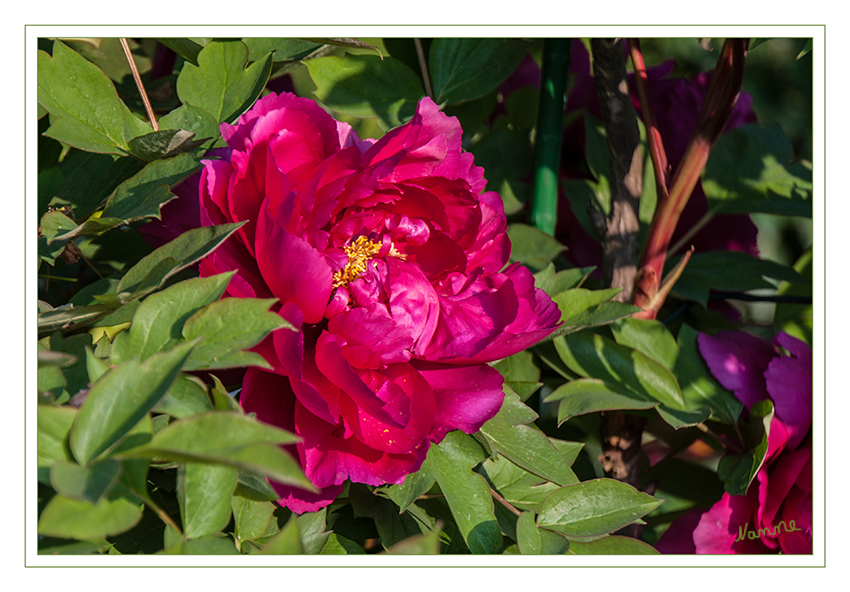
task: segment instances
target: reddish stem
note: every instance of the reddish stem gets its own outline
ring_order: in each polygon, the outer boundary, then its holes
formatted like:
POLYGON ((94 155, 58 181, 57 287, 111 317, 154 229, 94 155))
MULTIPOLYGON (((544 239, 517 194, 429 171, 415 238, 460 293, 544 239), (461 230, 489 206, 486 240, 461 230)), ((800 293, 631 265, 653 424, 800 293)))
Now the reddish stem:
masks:
POLYGON ((667 199, 660 203, 649 232, 636 284, 634 304, 644 309, 643 313, 635 314, 640 318, 654 318, 664 301, 656 298, 669 244, 682 211, 687 203, 707 161, 711 150, 719 137, 733 110, 742 85, 744 58, 746 54, 747 39, 727 39, 723 46, 693 133, 686 148, 684 156, 675 173, 667 199))
POLYGON ((641 108, 641 115, 646 131, 649 150, 654 170, 659 204, 667 200, 668 192, 667 182, 668 162, 649 93, 648 79, 646 69, 638 39, 628 39, 628 45, 635 75, 635 84, 641 108))

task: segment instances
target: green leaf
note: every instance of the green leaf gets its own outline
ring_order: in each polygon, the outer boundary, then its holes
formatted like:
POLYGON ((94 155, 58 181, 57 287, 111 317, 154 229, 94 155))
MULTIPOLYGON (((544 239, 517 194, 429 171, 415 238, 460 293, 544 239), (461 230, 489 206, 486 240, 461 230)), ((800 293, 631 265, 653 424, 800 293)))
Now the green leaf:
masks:
POLYGON ((774 288, 774 285, 764 280, 761 276, 798 283, 806 283, 805 278, 790 267, 741 252, 735 251, 714 251, 694 254, 690 259, 681 276, 672 289, 673 293, 682 298, 695 301, 706 307, 710 290, 742 292, 755 289, 774 288))
POLYGON ((756 402, 750 409, 750 417, 746 433, 749 450, 745 453, 725 456, 720 459, 717 470, 718 477, 723 481, 725 490, 731 495, 745 495, 750 484, 764 463, 768 448, 768 440, 771 422, 774 415, 773 401, 767 400, 756 402))
POLYGON ((93 384, 104 374, 109 370, 109 364, 104 360, 98 357, 88 348, 86 348, 86 366, 89 382, 93 384))
POLYGON ((277 329, 295 330, 284 318, 268 309, 275 301, 249 298, 227 298, 209 304, 191 316, 182 327, 183 337, 188 340, 198 337, 204 338, 190 360, 187 368, 191 370, 211 368, 220 368, 240 365, 230 361, 234 352, 252 347, 258 343, 271 332, 277 329))
POLYGON ((305 554, 305 546, 302 542, 299 530, 299 522, 300 516, 293 515, 284 527, 284 528, 264 545, 260 553, 264 555, 305 554))
POLYGON ((498 87, 517 67, 531 46, 530 42, 513 39, 500 39, 470 38, 462 39, 440 38, 432 42, 429 52, 429 68, 436 101, 439 104, 475 99, 498 87))
POLYGON ((175 418, 181 418, 214 410, 202 382, 197 378, 181 373, 177 378, 165 395, 153 409, 154 413, 163 413, 175 418))
POLYGON ((231 513, 230 508, 231 496, 237 481, 236 469, 226 466, 192 463, 179 464, 177 474, 177 496, 180 506, 180 513, 185 538, 196 539, 218 532, 228 524, 231 513))
POLYGON ((798 162, 790 163, 794 155, 791 143, 778 123, 757 123, 742 126, 721 136, 711 154, 702 175, 702 185, 712 211, 725 213, 756 212, 808 217, 812 217, 812 169, 809 163, 798 162))
POLYGON ((204 109, 220 122, 230 123, 251 107, 261 93, 270 75, 272 63, 270 54, 246 67, 249 54, 244 42, 235 41, 213 41, 207 44, 197 57, 198 67, 186 62, 177 80, 177 92, 182 102, 204 109))
POLYGON ((121 533, 131 528, 142 518, 142 507, 122 497, 101 499, 96 505, 86 501, 71 499, 62 495, 56 495, 48 503, 39 517, 38 530, 39 535, 86 540, 96 539, 121 533))
POLYGON ((234 496, 240 496, 248 500, 265 502, 278 500, 280 496, 270 485, 265 477, 251 472, 240 471, 237 476, 237 485, 234 491, 234 496))
POLYGON ((209 226, 189 230, 170 242, 160 247, 142 259, 123 276, 115 290, 124 302, 141 297, 161 287, 167 279, 179 271, 197 262, 215 249, 244 223, 233 223, 219 226, 209 226))
POLYGON ((582 555, 655 555, 660 554, 651 546, 644 542, 631 537, 613 535, 609 535, 590 542, 570 541, 570 547, 569 554, 582 555))
POLYGON ((107 450, 133 428, 156 404, 167 392, 197 342, 187 342, 176 347, 170 351, 154 355, 143 363, 134 358, 114 367, 93 385, 85 402, 78 413, 70 434, 70 445, 76 459, 82 464, 87 464, 107 450))
POLYGON ((547 267, 535 274, 535 286, 552 296, 571 289, 580 287, 595 268, 594 267, 580 268, 572 268, 555 272, 554 264, 550 263, 547 267))
POLYGON ((595 537, 615 531, 631 523, 645 515, 660 505, 662 501, 638 491, 629 485, 612 479, 597 479, 563 487, 549 495, 542 504, 536 523, 540 526, 573 537, 595 537))
POLYGON ((156 40, 161 43, 194 65, 198 65, 197 57, 204 46, 190 39, 180 38, 160 38, 156 40))
POLYGON ((541 230, 531 226, 516 223, 509 225, 507 232, 512 244, 511 261, 523 263, 533 269, 540 270, 548 266, 551 261, 566 248, 554 238, 541 230))
POLYGON ((91 152, 125 155, 129 150, 125 137, 125 117, 133 117, 121 101, 112 82, 99 68, 59 41, 54 41, 52 57, 43 51, 38 51, 38 102, 55 117, 46 135, 66 144, 91 152))
MULTIPOLYGON (((240 547, 247 541, 253 541, 274 536, 279 530, 275 514, 279 507, 267 501, 254 501, 234 494, 230 499, 230 505, 234 521, 234 537, 240 547)), ((300 545, 300 539, 296 534, 296 538, 300 545)))
POLYGON ((211 376, 215 385, 211 390, 211 394, 213 395, 214 407, 216 410, 223 411, 233 411, 239 413, 245 413, 241 406, 234 398, 232 394, 228 392, 218 377, 213 374, 211 376))
POLYGON ((421 470, 414 473, 407 475, 402 483, 392 485, 384 486, 377 492, 392 500, 399 507, 401 512, 407 510, 415 500, 427 492, 434 484, 435 480, 426 470, 421 470))
POLYGON ((179 462, 202 462, 227 465, 242 471, 262 474, 275 481, 313 491, 313 487, 303 474, 298 463, 277 444, 291 444, 299 439, 290 433, 270 425, 261 423, 252 417, 233 412, 212 411, 176 420, 154 436, 148 444, 122 453, 121 458, 164 458, 179 462), (221 434, 227 434, 227 438, 222 438, 221 434))
POLYGON ((82 325, 92 321, 108 313, 111 309, 104 305, 99 305, 92 306, 60 308, 38 314, 38 319, 37 324, 39 336, 52 333, 57 330, 69 328, 74 325, 82 325))
POLYGON ((78 410, 71 407, 57 407, 49 405, 37 405, 37 467, 48 467, 58 461, 74 461, 68 443, 68 437, 78 410))
POLYGON ((204 109, 188 104, 183 104, 182 106, 170 112, 159 120, 159 126, 161 130, 180 130, 194 133, 197 140, 192 140, 207 147, 220 137, 219 125, 215 117, 204 109), (206 138, 207 143, 203 142, 206 138))
POLYGON ((565 460, 543 432, 529 425, 537 418, 537 414, 521 402, 516 394, 506 387, 506 395, 502 406, 498 414, 482 426, 480 431, 488 440, 493 450, 497 451, 521 467, 559 485, 564 485, 579 482, 565 460))
POLYGON ((327 509, 324 508, 316 512, 308 512, 295 517, 303 545, 306 554, 314 555, 319 553, 327 540, 329 533, 325 531, 327 509))
POLYGON ((66 178, 63 184, 53 195, 48 205, 58 208, 68 205, 73 209, 76 219, 82 220, 90 216, 116 188, 120 184, 140 171, 144 164, 132 157, 117 158, 107 155, 72 150, 62 164, 66 178))
POLYGON ((378 118, 379 124, 385 130, 401 125, 412 118, 419 100, 425 95, 419 79, 409 67, 391 57, 381 58, 370 55, 347 55, 343 57, 331 56, 323 57, 304 62, 316 87, 315 96, 332 110, 358 118, 378 118))
POLYGON ((650 409, 656 407, 660 404, 657 400, 642 396, 616 384, 593 378, 585 378, 565 383, 547 396, 545 403, 559 401, 558 412, 558 426, 575 416, 602 411, 633 409, 650 409))
POLYGON ((195 139, 195 132, 183 129, 171 129, 166 128, 134 138, 129 141, 128 145, 132 154, 141 160, 147 162, 155 161, 159 159, 165 159, 193 151, 205 143, 210 137, 195 139))
POLYGON ((570 549, 570 543, 564 536, 539 528, 535 522, 534 512, 523 512, 518 518, 516 527, 517 531, 517 545, 521 554, 564 554, 570 549))
POLYGON ((324 555, 328 554, 332 555, 365 554, 365 550, 357 543, 347 538, 332 532, 329 535, 325 544, 322 548, 320 553, 324 555))
POLYGON ((557 351, 562 360, 570 370, 586 378, 598 378, 610 384, 621 385, 636 393, 656 400, 675 409, 682 409, 684 405, 681 392, 673 374, 659 363, 638 351, 618 344, 602 336, 581 332, 554 339, 554 343, 557 351))
MULTIPOLYGON (((132 318, 127 345, 127 352, 131 355, 139 355, 143 361, 153 354, 170 349, 183 340, 182 331, 187 320, 204 307, 217 301, 225 291, 234 272, 203 278, 196 278, 177 283, 162 291, 151 295, 140 304, 132 318)), ((203 333, 192 337, 203 337, 203 333)))
POLYGON ((474 473, 471 469, 485 458, 479 445, 470 437, 458 431, 448 433, 443 442, 430 448, 423 468, 436 479, 445 497, 464 540, 472 553, 495 553, 501 545, 502 536, 494 514, 493 503, 487 483, 481 475, 474 473))
POLYGON ((388 499, 374 494, 364 485, 352 483, 349 489, 349 497, 354 513, 354 517, 364 517, 374 519, 383 547, 387 549, 411 536, 422 534, 424 527, 408 513, 400 513, 398 506, 388 499))
POLYGON ((51 484, 58 493, 72 499, 87 501, 95 505, 113 486, 117 482, 121 468, 120 463, 110 458, 87 467, 68 462, 55 462, 50 469, 50 478, 51 484))
POLYGON ((559 488, 557 484, 547 481, 507 460, 503 455, 496 456, 498 457, 485 460, 481 467, 481 473, 490 481, 501 496, 518 509, 529 510, 536 510, 548 495, 559 488))
POLYGON ((254 61, 267 54, 272 53, 274 63, 302 60, 323 46, 322 43, 300 39, 284 38, 265 38, 248 37, 241 39, 249 51, 249 60, 254 61))
POLYGON ((642 352, 660 363, 665 367, 672 370, 679 355, 679 349, 675 339, 665 325, 658 320, 638 319, 629 317, 618 321, 610 325, 615 341, 621 345, 627 346, 642 352))
POLYGON ((397 543, 386 550, 386 554, 393 555, 430 555, 439 554, 440 544, 440 530, 436 529, 425 533, 412 536, 397 543))

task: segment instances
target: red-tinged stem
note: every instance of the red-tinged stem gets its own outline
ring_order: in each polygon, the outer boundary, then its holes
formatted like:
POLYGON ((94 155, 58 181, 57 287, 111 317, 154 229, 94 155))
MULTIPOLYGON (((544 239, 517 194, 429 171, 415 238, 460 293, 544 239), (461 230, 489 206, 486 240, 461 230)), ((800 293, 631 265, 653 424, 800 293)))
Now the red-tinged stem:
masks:
POLYGON ((681 162, 674 175, 668 198, 661 203, 650 228, 636 284, 634 304, 645 310, 635 317, 654 319, 664 300, 656 298, 669 244, 681 214, 689 199, 707 161, 711 150, 719 137, 733 110, 742 85, 744 60, 746 53, 747 39, 729 39, 724 43, 693 133, 681 162))
POLYGON ((638 39, 628 39, 628 45, 635 75, 635 84, 641 108, 641 115, 646 130, 648 146, 654 170, 658 197, 658 203, 663 203, 667 200, 668 194, 667 177, 669 165, 661 136, 659 132, 654 110, 650 98, 647 73, 638 39))

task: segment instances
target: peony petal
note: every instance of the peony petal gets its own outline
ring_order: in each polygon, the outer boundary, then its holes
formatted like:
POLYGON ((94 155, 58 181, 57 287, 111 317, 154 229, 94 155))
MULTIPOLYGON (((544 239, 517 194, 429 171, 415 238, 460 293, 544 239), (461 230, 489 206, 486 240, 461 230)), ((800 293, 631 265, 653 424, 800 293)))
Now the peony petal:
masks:
POLYGON ((757 502, 753 494, 746 496, 731 496, 727 493, 710 509, 703 514, 693 534, 697 554, 721 554, 764 553, 769 551, 759 539, 749 539, 749 533, 754 532, 752 518, 757 502))
POLYGON ((692 510, 673 521, 654 546, 659 553, 666 554, 692 554, 696 553, 696 549, 694 541, 694 531, 699 523, 704 512, 703 510, 692 510))
POLYGON ((316 486, 321 488, 342 484, 347 478, 354 482, 376 485, 402 482, 407 474, 417 471, 426 457, 428 445, 426 440, 415 453, 405 454, 395 454, 378 451, 365 445, 353 435, 347 438, 343 437, 343 426, 329 424, 319 419, 307 411, 303 406, 296 404, 295 419, 296 430, 303 438, 305 474, 316 486))
POLYGON ((504 400, 503 379, 500 373, 490 366, 483 364, 468 366, 455 366, 415 360, 411 364, 427 382, 433 390, 436 403, 436 412, 431 437, 432 441, 439 443, 449 431, 458 429, 471 434, 480 429, 483 424, 497 414, 504 400))
POLYGON ((811 492, 807 492, 795 486, 789 494, 784 504, 781 519, 784 526, 778 537, 779 545, 784 554, 813 554, 812 544, 813 532, 812 522, 813 502, 811 492))
POLYGON ((284 303, 291 301, 296 303, 304 316, 304 322, 313 324, 319 322, 323 317, 332 289, 333 274, 324 257, 305 241, 282 228, 279 222, 263 209, 260 214, 257 229, 256 249, 259 268, 272 293, 284 303))
POLYGON ((771 528, 775 526, 778 512, 785 499, 811 460, 811 449, 802 449, 781 457, 769 473, 769 485, 766 498, 760 508, 760 516, 759 523, 761 528, 771 528))
POLYGON ((809 431, 812 421, 812 350, 807 344, 784 333, 779 333, 773 341, 790 352, 791 356, 779 355, 772 360, 764 373, 767 390, 775 404, 776 413, 783 421, 788 431, 789 440, 788 445, 791 449, 796 449, 809 431))
POLYGON ((329 333, 342 337, 346 344, 341 353, 354 368, 377 368, 383 365, 403 362, 407 362, 411 356, 409 350, 414 342, 407 331, 396 323, 388 314, 385 306, 376 303, 368 308, 357 307, 334 316, 329 322, 328 327, 329 333))
POLYGON ((721 331, 713 335, 699 333, 698 342, 700 351, 714 377, 726 388, 734 392, 737 398, 749 409, 754 403, 769 398, 764 379, 764 372, 775 353, 774 349, 766 342, 750 334, 739 331, 721 331))

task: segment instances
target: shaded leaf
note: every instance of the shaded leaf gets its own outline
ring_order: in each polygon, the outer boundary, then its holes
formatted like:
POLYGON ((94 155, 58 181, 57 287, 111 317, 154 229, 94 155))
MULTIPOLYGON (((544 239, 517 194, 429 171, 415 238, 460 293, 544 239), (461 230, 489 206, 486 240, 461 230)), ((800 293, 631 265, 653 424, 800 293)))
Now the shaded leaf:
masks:
POLYGON ((440 104, 475 99, 498 87, 517 67, 531 46, 530 42, 512 39, 463 38, 465 39, 439 38, 431 43, 428 62, 436 102, 440 104))
POLYGON ((648 409, 657 407, 660 403, 656 400, 635 393, 616 384, 593 378, 585 378, 565 383, 547 396, 545 402, 559 401, 558 412, 558 426, 571 418, 580 415, 602 411, 634 409, 648 409))
POLYGON ((418 101, 425 95, 420 81, 413 71, 401 62, 389 57, 382 59, 376 56, 364 55, 346 55, 345 57, 327 56, 304 62, 317 89, 313 92, 321 102, 335 111, 358 118, 378 118, 379 124, 384 130, 401 125, 413 117, 418 101))
POLYGON ((401 541, 388 548, 385 552, 390 555, 430 555, 439 554, 440 544, 440 530, 438 529, 421 534, 412 536, 401 541))
POLYGON ((553 237, 534 227, 517 223, 509 225, 507 232, 512 244, 511 261, 520 262, 536 270, 541 270, 549 265, 552 260, 565 250, 564 246, 553 237))
POLYGON ((264 545, 260 553, 264 555, 301 554, 305 554, 305 547, 302 542, 299 530, 299 519, 300 517, 293 515, 284 527, 284 528, 264 545))
POLYGON ((122 497, 101 499, 96 505, 86 501, 76 500, 60 495, 55 495, 40 514, 37 531, 40 535, 89 540, 117 534, 129 529, 141 519, 142 507, 122 497))
POLYGON ((101 462, 85 467, 69 462, 57 462, 52 465, 50 471, 50 478, 51 484, 58 493, 72 499, 87 501, 95 505, 111 488, 117 482, 121 468, 119 462, 107 459, 101 462))
POLYGON ((131 153, 141 160, 148 162, 160 159, 164 159, 192 151, 204 144, 210 137, 195 139, 195 132, 183 129, 170 129, 166 128, 134 138, 128 144, 131 153))
POLYGON ((564 536, 539 528, 535 522, 534 512, 523 512, 518 518, 516 527, 517 533, 517 545, 521 554, 564 554, 570 549, 570 543, 564 536))
POLYGON ((756 402, 750 409, 750 417, 746 432, 747 442, 749 448, 747 452, 733 455, 729 454, 720 459, 717 469, 717 475, 724 483, 724 489, 731 495, 745 495, 750 484, 757 474, 764 462, 767 453, 770 424, 774 415, 773 401, 767 400, 756 402))

